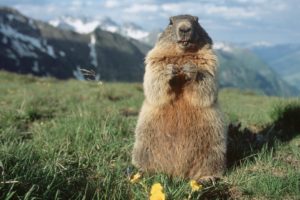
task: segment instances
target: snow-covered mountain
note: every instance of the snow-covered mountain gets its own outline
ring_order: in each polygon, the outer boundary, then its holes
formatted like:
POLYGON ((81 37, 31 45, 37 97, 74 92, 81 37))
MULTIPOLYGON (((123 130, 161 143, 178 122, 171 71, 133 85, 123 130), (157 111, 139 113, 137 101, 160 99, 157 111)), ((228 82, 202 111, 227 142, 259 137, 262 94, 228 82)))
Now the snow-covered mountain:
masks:
POLYGON ((74 32, 85 34, 93 32, 100 24, 100 21, 96 20, 91 20, 87 18, 76 18, 68 16, 64 16, 57 19, 56 19, 49 21, 50 24, 54 26, 62 29, 76 31, 74 32))
MULTIPOLYGON (((39 76, 51 76, 62 79, 74 78, 83 79, 82 69, 93 71, 96 78, 103 80, 134 81, 142 81, 144 54, 149 47, 136 40, 126 38, 121 35, 97 29, 90 33, 86 34, 82 34, 72 31, 54 27, 42 21, 32 19, 11 8, 0 7, 0 69, 23 74, 31 74, 39 76)), ((75 20, 67 19, 74 24, 78 25, 77 28, 82 31, 92 30, 94 24, 89 21, 89 26, 83 26, 81 22, 75 20)))
POLYGON ((128 23, 124 23, 122 27, 121 25, 120 32, 123 36, 125 36, 129 37, 142 41, 148 36, 149 36, 149 32, 148 32, 144 30, 139 26, 133 23, 132 23, 126 22, 128 23))
POLYGON ((115 22, 109 18, 95 19, 84 17, 78 18, 70 16, 63 16, 57 19, 51 20, 49 22, 51 25, 62 29, 75 31, 75 32, 83 34, 87 34, 92 32, 97 28, 99 27, 104 30, 111 32, 120 32, 120 26, 115 22))
POLYGON ((234 45, 230 44, 231 43, 221 42, 215 42, 213 45, 213 49, 216 50, 227 52, 232 52, 234 48, 234 45))
POLYGON ((146 31, 141 27, 135 24, 130 22, 126 22, 122 24, 119 24, 111 19, 107 17, 98 19, 94 19, 86 17, 80 17, 82 18, 67 16, 63 16, 57 19, 51 20, 49 22, 51 25, 62 29, 75 31, 75 32, 83 34, 87 34, 93 32, 96 28, 100 28, 103 30, 110 31, 108 32, 118 33, 126 37, 127 37, 139 40, 145 42, 147 42, 147 37, 151 34, 147 31, 146 31))

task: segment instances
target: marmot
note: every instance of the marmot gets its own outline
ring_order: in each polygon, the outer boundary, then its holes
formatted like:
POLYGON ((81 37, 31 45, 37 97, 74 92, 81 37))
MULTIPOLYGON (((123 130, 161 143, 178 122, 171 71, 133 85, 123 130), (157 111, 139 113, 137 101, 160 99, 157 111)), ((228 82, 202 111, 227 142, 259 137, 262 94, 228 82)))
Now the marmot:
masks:
POLYGON ((222 175, 224 171, 226 162, 226 125, 223 119, 222 114, 218 107, 217 99, 218 91, 216 76, 217 64, 217 59, 212 49, 212 40, 206 32, 200 25, 197 17, 189 15, 179 15, 170 18, 170 23, 161 35, 153 48, 147 55, 145 61, 146 66, 143 85, 144 89, 145 99, 140 112, 135 133, 135 141, 132 156, 132 164, 143 171, 152 172, 162 172, 173 176, 177 176, 191 179, 200 180, 204 177, 217 177, 222 175))

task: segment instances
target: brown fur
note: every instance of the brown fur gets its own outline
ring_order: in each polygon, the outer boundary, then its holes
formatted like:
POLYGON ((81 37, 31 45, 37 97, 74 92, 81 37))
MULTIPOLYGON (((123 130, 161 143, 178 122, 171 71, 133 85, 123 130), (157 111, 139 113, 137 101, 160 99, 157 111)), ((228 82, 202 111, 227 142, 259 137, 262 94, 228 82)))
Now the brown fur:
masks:
POLYGON ((217 94, 218 90, 216 81, 217 59, 211 48, 211 44, 206 44, 191 52, 181 50, 175 42, 166 41, 156 43, 158 44, 149 52, 146 58, 146 69, 144 79, 144 85, 145 99, 139 117, 135 133, 135 142, 133 150, 132 161, 134 165, 142 170, 152 172, 164 172, 173 176, 178 176, 195 179, 199 179, 203 176, 221 176, 225 168, 226 138, 226 128, 220 111, 217 104, 217 94), (185 80, 187 75, 182 71, 176 78, 170 75, 169 65, 178 67, 181 71, 185 65, 191 65, 196 67, 197 71, 197 77, 189 81, 185 80))

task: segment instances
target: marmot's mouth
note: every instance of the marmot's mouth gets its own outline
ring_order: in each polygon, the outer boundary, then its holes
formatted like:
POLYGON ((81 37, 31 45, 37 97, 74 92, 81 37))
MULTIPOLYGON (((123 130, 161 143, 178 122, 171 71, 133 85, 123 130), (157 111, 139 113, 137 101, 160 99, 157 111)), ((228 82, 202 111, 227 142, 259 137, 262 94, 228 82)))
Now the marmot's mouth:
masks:
POLYGON ((192 42, 188 40, 181 40, 177 42, 183 46, 187 46, 192 42))

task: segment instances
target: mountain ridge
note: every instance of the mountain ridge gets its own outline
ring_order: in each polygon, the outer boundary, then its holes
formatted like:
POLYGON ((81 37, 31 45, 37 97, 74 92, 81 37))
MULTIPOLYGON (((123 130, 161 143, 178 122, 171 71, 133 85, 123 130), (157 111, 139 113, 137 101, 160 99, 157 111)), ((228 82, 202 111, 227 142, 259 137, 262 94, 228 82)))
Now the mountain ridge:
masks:
POLYGON ((142 79, 144 54, 140 49, 146 49, 147 46, 138 42, 139 41, 129 40, 118 34, 108 32, 103 30, 97 29, 92 33, 88 34, 80 34, 73 31, 59 29, 41 21, 31 19, 14 10, 5 8, 0 8, 0 43, 2 47, 0 50, 0 69, 21 73, 30 73, 40 76, 53 76, 61 79, 79 77, 80 72, 79 68, 95 71, 96 75, 104 80, 137 81, 142 79), (108 70, 110 75, 101 75, 107 73, 108 70), (118 44, 113 43, 117 40, 118 44), (118 69, 119 71, 113 70, 118 69))
POLYGON ((251 48, 255 53, 265 60, 267 64, 283 77, 283 79, 289 83, 291 85, 300 89, 300 44, 281 44, 277 45, 256 47, 251 48))
MULTIPOLYGON (((48 23, 26 17, 19 12, 12 9, 0 8, 0 53, 0 69, 25 74, 31 74, 39 76, 52 76, 61 79, 73 78, 84 79, 84 75, 81 70, 83 68, 87 70, 93 71, 97 80, 112 81, 124 81, 131 82, 142 81, 144 70, 144 57, 151 47, 142 42, 129 37, 125 37, 119 34, 104 30, 100 27, 95 28, 94 32, 81 34, 71 30, 66 30, 52 26, 48 23)), ((295 88, 289 86, 283 81, 259 58, 251 51, 246 49, 242 49, 232 45, 224 43, 216 43, 214 48, 220 60, 220 87, 236 87, 242 89, 250 89, 263 92, 268 95, 274 95, 287 96, 299 94, 295 88)))

